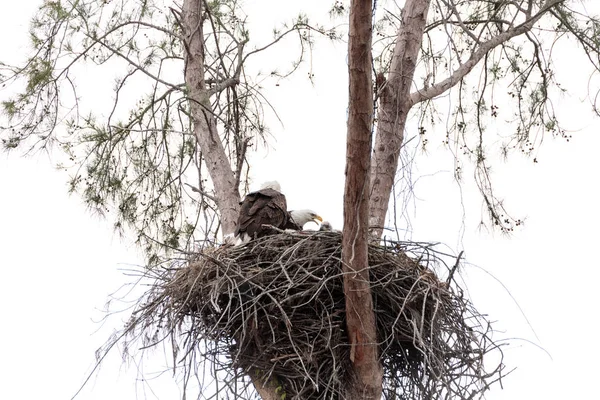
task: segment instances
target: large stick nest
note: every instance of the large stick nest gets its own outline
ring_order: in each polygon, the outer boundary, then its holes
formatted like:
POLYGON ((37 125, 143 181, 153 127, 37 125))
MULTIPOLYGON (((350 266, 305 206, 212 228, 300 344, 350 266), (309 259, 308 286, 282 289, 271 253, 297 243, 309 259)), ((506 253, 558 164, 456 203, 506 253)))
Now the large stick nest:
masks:
MULTIPOLYGON (((286 399, 343 399, 351 374, 350 350, 346 330, 341 251, 341 234, 334 232, 317 232, 308 234, 279 234, 258 239, 240 247, 206 248, 182 266, 163 270, 155 276, 156 280, 126 327, 126 334, 145 339, 143 345, 150 346, 165 338, 173 340, 174 358, 189 369, 197 370, 197 362, 207 361, 217 366, 214 370, 224 384, 218 388, 223 396, 241 393, 231 382, 248 384, 248 375, 256 382, 275 384, 279 395, 286 399)), ((491 328, 487 320, 474 309, 452 277, 456 266, 448 266, 448 278, 442 282, 434 272, 446 265, 440 255, 428 246, 405 242, 369 245, 370 278, 376 318, 380 357, 384 372, 384 399, 478 398, 503 374, 502 351, 491 339, 491 328)))

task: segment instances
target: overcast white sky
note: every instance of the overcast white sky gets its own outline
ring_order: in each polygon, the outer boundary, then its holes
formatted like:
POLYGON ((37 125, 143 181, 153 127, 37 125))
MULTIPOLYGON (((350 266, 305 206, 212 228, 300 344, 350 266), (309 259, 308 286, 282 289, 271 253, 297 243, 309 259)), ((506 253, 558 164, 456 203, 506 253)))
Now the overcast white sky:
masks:
MULTIPOLYGON (((493 169, 496 183, 515 215, 527 217, 526 224, 510 238, 477 229, 481 204, 471 185, 464 185, 463 196, 467 217, 461 236, 462 209, 459 189, 451 180, 452 160, 441 145, 432 144, 428 156, 420 155, 414 174, 425 176, 416 185, 416 198, 410 208, 412 239, 443 242, 456 253, 464 248, 468 263, 462 274, 475 305, 497 323, 498 337, 515 338, 505 350, 505 364, 518 369, 490 392, 488 399, 534 399, 598 398, 594 382, 600 372, 597 333, 599 265, 596 255, 600 223, 598 174, 600 170, 598 120, 590 119, 590 106, 584 99, 588 75, 571 71, 586 59, 574 57, 573 53, 561 49, 567 61, 557 73, 567 88, 578 88, 557 104, 574 134, 571 143, 548 138, 538 156, 539 164, 517 157, 493 169), (512 297, 516 300, 531 324, 530 328, 512 297)), ((0 399, 71 399, 94 362, 94 352, 114 329, 118 329, 128 313, 100 325, 101 311, 110 293, 135 279, 123 273, 142 259, 129 242, 113 235, 110 223, 88 214, 78 196, 67 196, 66 175, 53 170, 51 160, 43 155, 27 158, 4 154, 0 156, 0 249, 2 253, 2 276, 0 280, 0 399)), ((270 124, 276 141, 266 156, 254 159, 255 182, 274 179, 280 180, 291 208, 313 208, 339 228, 342 223, 342 207, 346 97, 344 45, 322 44, 313 57, 314 87, 302 76, 269 88, 269 96, 285 125, 270 124)), ((80 395, 79 399, 170 399, 182 394, 167 374, 148 383, 139 383, 138 365, 123 365, 115 352, 80 395)), ((5 4, 0 19, 0 58, 23 51, 29 19, 38 1, 30 0, 5 4)), ((315 1, 302 2, 305 10, 326 8, 315 1)), ((145 365, 160 369, 162 353, 145 365)), ((268 5, 264 8, 282 14, 282 9, 268 5)), ((268 19, 277 21, 280 15, 268 15, 268 19)))

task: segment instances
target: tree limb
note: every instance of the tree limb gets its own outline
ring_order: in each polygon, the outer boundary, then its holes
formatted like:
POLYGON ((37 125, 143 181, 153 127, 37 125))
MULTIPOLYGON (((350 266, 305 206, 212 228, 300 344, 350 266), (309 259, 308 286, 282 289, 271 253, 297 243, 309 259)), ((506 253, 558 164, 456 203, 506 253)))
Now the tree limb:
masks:
POLYGON ((489 51, 515 37, 530 31, 533 25, 552 7, 565 0, 548 0, 544 6, 533 16, 521 24, 500 34, 481 44, 477 50, 473 52, 470 58, 456 69, 449 77, 442 81, 429 87, 418 90, 410 95, 410 106, 433 98, 438 96, 457 84, 462 79, 478 64, 489 51))
POLYGON ((371 184, 369 214, 369 223, 373 236, 378 237, 382 234, 392 188, 396 173, 401 146, 404 138, 403 134, 408 112, 411 106, 409 95, 426 24, 430 0, 407 0, 402 13, 402 23, 399 28, 387 82, 383 83, 379 91, 380 97, 377 129, 371 169, 371 184))
POLYGON ((370 225, 373 235, 378 237, 382 234, 401 149, 404 138, 404 130, 409 111, 417 103, 432 99, 446 91, 458 83, 495 47, 531 30, 534 24, 554 7, 566 0, 546 0, 534 15, 532 3, 530 3, 523 23, 505 31, 480 44, 467 61, 462 64, 446 79, 431 86, 425 86, 414 93, 410 93, 417 61, 426 24, 428 10, 430 6, 430 0, 407 0, 402 13, 402 23, 399 29, 387 81, 380 90, 380 103, 378 111, 378 122, 371 174, 370 215, 370 225))

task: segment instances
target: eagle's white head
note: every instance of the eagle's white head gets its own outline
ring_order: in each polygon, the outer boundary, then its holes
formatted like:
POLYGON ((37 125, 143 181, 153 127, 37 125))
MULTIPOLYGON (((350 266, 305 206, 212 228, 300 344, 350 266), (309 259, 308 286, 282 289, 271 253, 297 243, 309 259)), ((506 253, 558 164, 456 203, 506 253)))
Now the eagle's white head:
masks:
POLYGON ((280 184, 276 181, 266 181, 261 185, 260 189, 272 189, 281 193, 281 188, 280 184))
POLYGON ((306 223, 311 222, 321 222, 324 220, 317 213, 311 210, 307 209, 301 210, 294 210, 290 211, 290 215, 293 220, 298 226, 303 227, 306 223))

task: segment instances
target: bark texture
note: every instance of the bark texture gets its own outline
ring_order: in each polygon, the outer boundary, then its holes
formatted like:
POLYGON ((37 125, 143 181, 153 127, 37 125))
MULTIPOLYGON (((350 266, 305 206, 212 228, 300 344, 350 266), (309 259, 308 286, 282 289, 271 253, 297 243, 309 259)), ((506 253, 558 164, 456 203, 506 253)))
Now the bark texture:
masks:
POLYGON ((430 0, 407 0, 402 13, 402 23, 398 32, 398 36, 387 81, 383 75, 378 76, 378 86, 380 101, 378 112, 378 121, 371 174, 371 182, 369 218, 369 224, 375 237, 380 237, 383 230, 403 140, 408 113, 415 104, 437 97, 459 83, 491 50, 515 37, 530 31, 539 19, 564 0, 546 0, 534 14, 532 6, 525 13, 525 21, 479 44, 472 52, 470 57, 447 78, 431 86, 417 89, 410 92, 426 23, 430 0))
POLYGON ((185 38, 185 79, 191 115, 193 120, 194 132, 203 155, 206 166, 214 186, 216 203, 221 217, 222 234, 226 235, 234 232, 239 210, 240 198, 235 176, 216 128, 216 121, 210 105, 210 94, 206 87, 204 75, 204 60, 202 16, 202 0, 184 0, 182 10, 182 22, 185 38))
POLYGON ((402 23, 399 29, 387 82, 382 81, 379 89, 380 101, 378 113, 378 120, 371 175, 369 225, 372 229, 372 234, 377 237, 381 237, 398 163, 400 152, 404 137, 404 130, 409 110, 413 104, 410 95, 410 91, 426 24, 427 14, 430 4, 430 0, 407 0, 402 13, 402 23))
POLYGON ((369 279, 368 248, 369 177, 372 135, 373 111, 373 95, 371 71, 372 0, 353 0, 351 4, 349 32, 349 102, 346 163, 346 175, 344 199, 344 217, 342 251, 342 259, 344 271, 344 290, 346 302, 347 326, 351 349, 351 359, 355 374, 346 396, 347 399, 380 399, 382 389, 382 371, 378 356, 375 320, 369 279))
MULTIPOLYGON (((239 212, 240 198, 236 178, 216 128, 216 121, 210 103, 210 93, 206 86, 204 75, 204 58, 203 39, 202 0, 184 0, 182 8, 182 23, 186 40, 185 71, 185 82, 187 87, 190 110, 193 120, 194 132, 201 150, 215 190, 215 198, 221 219, 221 225, 223 236, 234 232, 239 212)), ((279 400, 282 396, 277 393, 278 385, 275 379, 269 380, 265 386, 259 378, 251 376, 252 381, 261 398, 265 400, 279 400)))

